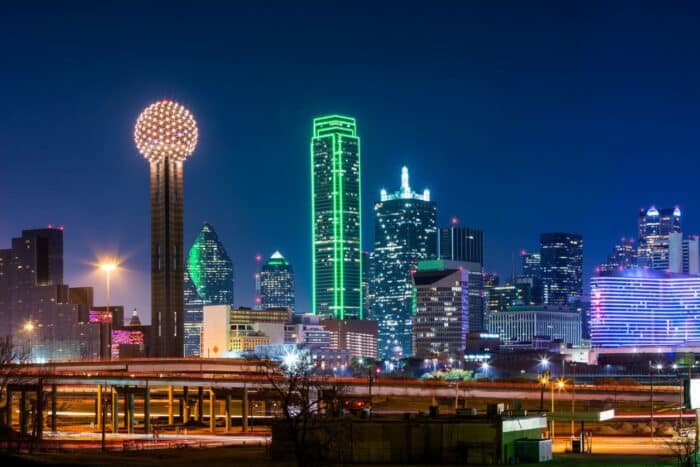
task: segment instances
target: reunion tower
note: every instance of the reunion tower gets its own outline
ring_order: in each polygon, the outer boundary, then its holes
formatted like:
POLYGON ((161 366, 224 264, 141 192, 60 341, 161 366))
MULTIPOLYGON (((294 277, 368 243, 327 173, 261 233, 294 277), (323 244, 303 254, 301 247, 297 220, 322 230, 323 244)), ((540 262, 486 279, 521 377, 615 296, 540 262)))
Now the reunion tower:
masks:
POLYGON ((182 357, 184 350, 183 282, 184 278, 183 231, 183 162, 195 149, 198 137, 197 123, 188 109, 174 101, 162 100, 147 107, 139 116, 135 126, 134 137, 138 151, 147 159, 150 165, 151 231, 151 337, 148 343, 150 357, 182 357))

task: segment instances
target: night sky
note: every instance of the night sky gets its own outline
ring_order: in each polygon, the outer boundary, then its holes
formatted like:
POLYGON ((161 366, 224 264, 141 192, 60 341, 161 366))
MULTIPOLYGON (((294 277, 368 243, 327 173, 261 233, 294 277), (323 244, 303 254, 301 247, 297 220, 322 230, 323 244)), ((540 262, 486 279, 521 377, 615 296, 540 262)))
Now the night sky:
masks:
POLYGON ((636 215, 640 207, 681 205, 685 233, 700 233, 698 178, 700 146, 700 3, 656 2, 640 8, 641 2, 381 2, 223 2, 44 2, 3 5, 0 23, 0 247, 5 248, 24 228, 65 225, 66 281, 73 285, 95 285, 98 300, 103 295, 102 280, 89 265, 102 253, 118 252, 127 267, 113 286, 113 303, 150 311, 148 166, 132 143, 133 125, 140 111, 155 99, 172 98, 189 107, 199 122, 200 145, 185 165, 185 246, 188 250, 204 220, 214 224, 236 267, 236 305, 252 305, 254 256, 280 250, 296 267, 298 310, 308 310, 310 291, 309 141, 313 116, 340 112, 357 118, 362 147, 364 249, 372 248, 374 204, 381 188, 398 189, 402 164, 408 165, 414 190, 431 189, 442 225, 455 215, 463 224, 485 230, 487 270, 510 276, 511 256, 522 248, 535 249, 541 231, 573 231, 584 235, 585 270, 588 276, 621 236, 636 234, 636 215))

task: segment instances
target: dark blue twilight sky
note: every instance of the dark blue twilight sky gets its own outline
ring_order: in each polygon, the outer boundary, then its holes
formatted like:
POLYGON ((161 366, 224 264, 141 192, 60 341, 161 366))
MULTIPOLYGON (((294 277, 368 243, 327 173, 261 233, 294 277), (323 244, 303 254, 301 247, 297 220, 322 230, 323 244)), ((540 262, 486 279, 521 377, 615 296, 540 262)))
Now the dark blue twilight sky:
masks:
POLYGON ((102 281, 88 265, 100 252, 119 251, 128 269, 115 284, 112 300, 148 312, 148 165, 135 151, 130 135, 139 110, 158 98, 174 98, 192 109, 200 125, 200 146, 185 166, 186 248, 205 219, 214 225, 236 264, 236 304, 252 303, 254 255, 280 249, 296 267, 299 309, 307 310, 310 295, 309 142, 312 117, 336 111, 357 117, 362 143, 362 170, 365 248, 371 247, 373 227, 372 204, 381 188, 396 189, 402 164, 408 165, 415 189, 431 188, 443 224, 453 215, 486 233, 486 268, 509 276, 512 252, 537 246, 540 231, 576 231, 584 235, 586 272, 602 261, 619 236, 634 234, 638 208, 652 204, 682 206, 686 233, 700 232, 700 201, 697 188, 700 147, 700 3, 564 2, 322 2, 43 2, 4 5, 0 17, 0 248, 24 228, 65 224, 66 279, 73 285, 95 285, 100 298, 102 281))

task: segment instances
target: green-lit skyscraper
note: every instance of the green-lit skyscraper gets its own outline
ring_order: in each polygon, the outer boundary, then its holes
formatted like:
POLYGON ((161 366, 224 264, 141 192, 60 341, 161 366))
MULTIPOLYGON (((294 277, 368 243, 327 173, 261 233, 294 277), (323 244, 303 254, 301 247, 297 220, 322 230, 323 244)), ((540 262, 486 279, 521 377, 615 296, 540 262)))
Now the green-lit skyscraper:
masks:
POLYGON ((205 223, 195 239, 188 255, 184 277, 184 356, 200 356, 200 342, 202 329, 203 311, 203 305, 232 305, 234 298, 234 272, 233 263, 212 225, 205 223))
POLYGON ((337 115, 332 115, 314 119, 311 146, 312 237, 312 252, 313 312, 317 314, 330 314, 340 319, 363 316, 361 282, 362 271, 361 260, 360 162, 360 143, 354 118, 337 115))

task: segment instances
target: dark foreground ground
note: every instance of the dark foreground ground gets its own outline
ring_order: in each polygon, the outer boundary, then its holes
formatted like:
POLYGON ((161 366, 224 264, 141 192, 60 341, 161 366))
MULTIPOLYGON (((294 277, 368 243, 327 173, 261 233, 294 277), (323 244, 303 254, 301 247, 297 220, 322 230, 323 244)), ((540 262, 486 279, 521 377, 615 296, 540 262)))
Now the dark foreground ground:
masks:
MULTIPOLYGON (((15 465, 38 466, 42 465, 113 466, 137 467, 142 466, 189 466, 210 467, 235 465, 260 467, 273 466, 295 466, 294 462, 273 462, 268 459, 265 448, 237 446, 205 449, 195 449, 191 448, 151 451, 129 452, 106 452, 41 453, 10 458, 0 458, 0 465, 5 466, 15 465)), ((638 466, 642 467, 677 466, 673 458, 661 456, 612 455, 605 454, 584 456, 568 454, 560 454, 554 461, 544 464, 527 464, 531 465, 554 466, 578 466, 582 465, 598 467, 638 466)))

